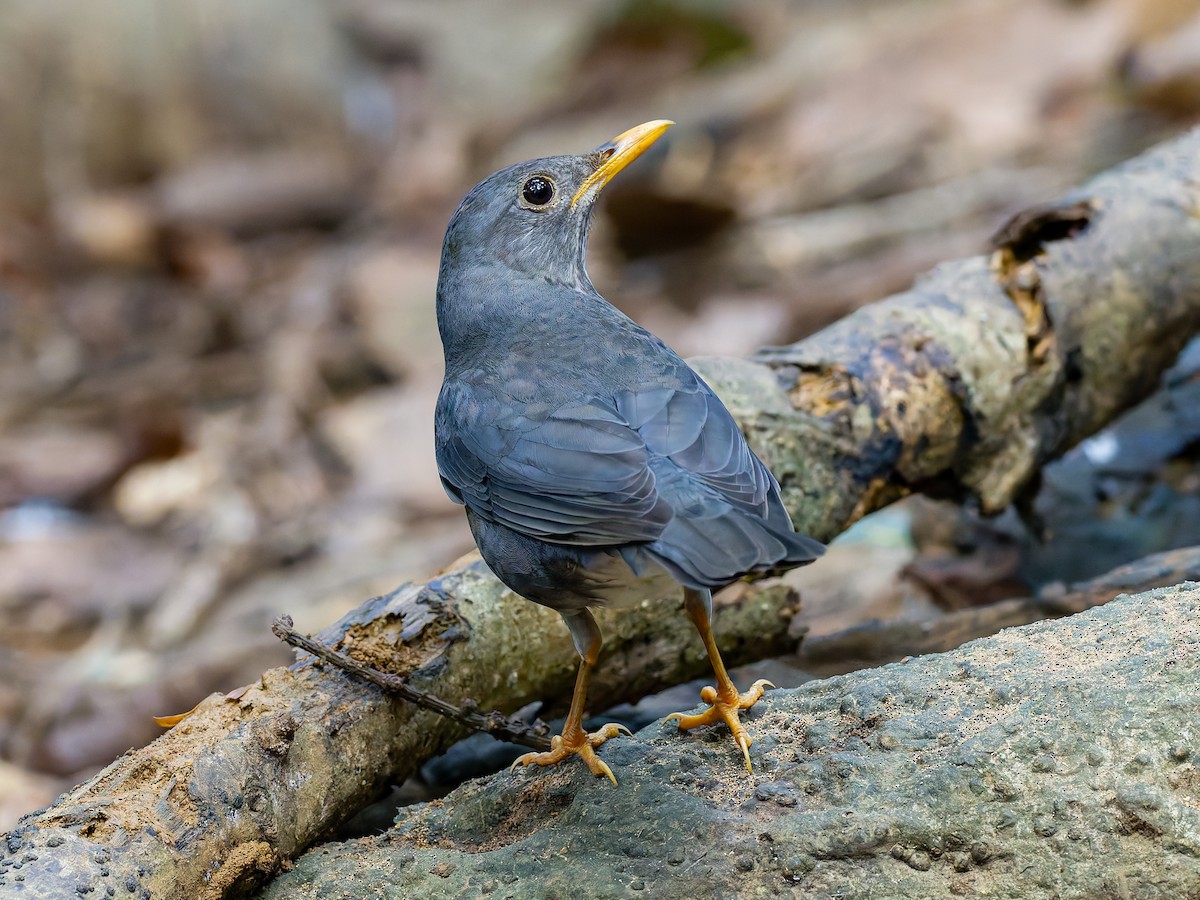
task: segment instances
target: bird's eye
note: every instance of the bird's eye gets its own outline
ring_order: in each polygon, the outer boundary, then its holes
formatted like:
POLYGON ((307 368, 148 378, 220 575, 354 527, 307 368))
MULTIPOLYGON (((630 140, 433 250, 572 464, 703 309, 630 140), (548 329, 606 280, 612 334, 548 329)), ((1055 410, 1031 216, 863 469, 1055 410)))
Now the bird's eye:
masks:
POLYGON ((550 203, 555 197, 556 189, 553 181, 544 175, 536 175, 531 177, 523 184, 521 196, 525 203, 532 207, 543 207, 550 203))

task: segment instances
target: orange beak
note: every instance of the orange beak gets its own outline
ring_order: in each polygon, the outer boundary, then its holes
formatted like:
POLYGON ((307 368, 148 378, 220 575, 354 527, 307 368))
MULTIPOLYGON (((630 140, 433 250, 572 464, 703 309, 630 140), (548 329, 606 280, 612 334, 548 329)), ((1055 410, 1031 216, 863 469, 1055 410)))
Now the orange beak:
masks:
POLYGON ((648 149, 674 122, 670 120, 653 120, 627 130, 596 150, 596 154, 608 154, 603 163, 590 175, 586 178, 572 198, 571 207, 575 206, 582 198, 594 196, 617 174, 648 149))

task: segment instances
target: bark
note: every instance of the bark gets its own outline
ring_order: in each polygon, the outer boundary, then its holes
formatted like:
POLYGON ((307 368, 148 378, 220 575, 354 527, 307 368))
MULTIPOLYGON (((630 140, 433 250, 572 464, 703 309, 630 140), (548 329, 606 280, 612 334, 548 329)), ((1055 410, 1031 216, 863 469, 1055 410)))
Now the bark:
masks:
MULTIPOLYGON (((1031 483, 1039 467, 1149 393, 1184 342, 1200 325, 1200 132, 1194 132, 1098 177, 1060 204, 1017 219, 994 254, 943 265, 908 291, 862 310, 796 346, 765 352, 755 361, 705 360, 698 365, 741 419, 752 442, 779 477, 798 527, 825 540, 858 518, 913 490, 974 498, 986 512, 1001 509, 1031 483)), ((235 699, 212 697, 189 719, 147 747, 131 751, 46 810, 25 818, 0 859, 0 878, 32 897, 74 896, 76 889, 112 887, 144 896, 231 896, 264 880, 355 811, 387 782, 403 778, 462 734, 461 727, 302 661, 290 669, 273 670, 235 699)), ((467 698, 508 712, 540 697, 561 703, 573 684, 574 654, 556 615, 505 593, 478 563, 469 563, 430 582, 369 601, 323 636, 369 664, 410 677, 414 685, 460 705, 467 698)), ((701 648, 674 598, 649 597, 642 607, 601 619, 607 642, 591 694, 594 708, 631 699, 707 671, 701 648)), ((786 620, 796 598, 781 584, 761 583, 728 591, 717 617, 718 638, 733 663, 778 653, 787 647, 786 620)))
POLYGON ((756 362, 714 362, 703 369, 737 410, 786 491, 799 527, 819 536, 835 535, 860 516, 912 491, 973 499, 985 513, 1001 512, 1035 482, 1039 469, 1154 390, 1161 374, 1200 326, 1200 136, 1200 129, 1103 174, 1054 205, 1020 214, 998 235, 994 254, 942 264, 906 292, 863 308, 795 346, 761 351, 756 362))

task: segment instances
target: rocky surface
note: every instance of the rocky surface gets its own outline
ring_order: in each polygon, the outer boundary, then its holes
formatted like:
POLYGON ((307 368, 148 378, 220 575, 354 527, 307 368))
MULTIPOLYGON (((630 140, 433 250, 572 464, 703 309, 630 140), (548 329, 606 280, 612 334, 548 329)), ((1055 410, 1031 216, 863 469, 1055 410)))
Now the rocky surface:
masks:
POLYGON ((408 811, 386 835, 311 850, 265 892, 267 900, 319 897, 560 897, 585 892, 592 897, 755 897, 900 898, 923 897, 1183 898, 1200 892, 1200 736, 1195 725, 1200 678, 1200 583, 1187 583, 1116 600, 1084 615, 1009 630, 952 651, 770 693, 749 716, 756 772, 748 777, 726 732, 716 727, 686 736, 659 722, 602 749, 621 783, 617 788, 574 765, 472 781, 441 801, 408 811))

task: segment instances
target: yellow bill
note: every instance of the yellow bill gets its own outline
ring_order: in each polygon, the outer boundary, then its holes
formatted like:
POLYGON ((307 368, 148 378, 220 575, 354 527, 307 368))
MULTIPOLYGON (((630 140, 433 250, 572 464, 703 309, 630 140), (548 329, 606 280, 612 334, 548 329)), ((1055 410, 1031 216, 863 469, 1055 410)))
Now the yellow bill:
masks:
POLYGON ((582 199, 599 191, 617 174, 648 149, 675 122, 663 119, 650 121, 625 131, 595 151, 600 154, 609 153, 608 157, 593 173, 586 178, 572 198, 571 203, 572 208, 582 199))

